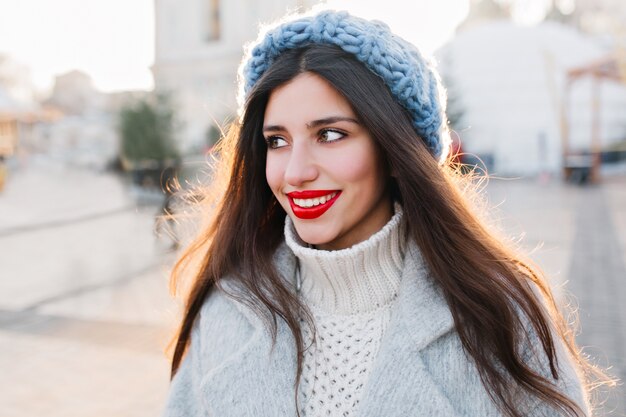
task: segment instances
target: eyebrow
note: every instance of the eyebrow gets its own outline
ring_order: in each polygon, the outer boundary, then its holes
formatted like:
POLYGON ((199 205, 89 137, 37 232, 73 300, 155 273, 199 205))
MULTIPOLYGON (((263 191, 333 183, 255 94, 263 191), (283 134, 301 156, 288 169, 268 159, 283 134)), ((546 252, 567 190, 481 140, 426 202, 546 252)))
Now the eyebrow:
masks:
MULTIPOLYGON (((312 129, 319 126, 324 125, 330 124, 342 121, 350 122, 356 124, 360 124, 356 119, 349 117, 337 116, 334 116, 315 120, 308 123, 306 125, 308 129, 312 129)), ((283 126, 279 125, 269 125, 263 127, 263 132, 274 131, 284 131, 288 130, 283 126)))

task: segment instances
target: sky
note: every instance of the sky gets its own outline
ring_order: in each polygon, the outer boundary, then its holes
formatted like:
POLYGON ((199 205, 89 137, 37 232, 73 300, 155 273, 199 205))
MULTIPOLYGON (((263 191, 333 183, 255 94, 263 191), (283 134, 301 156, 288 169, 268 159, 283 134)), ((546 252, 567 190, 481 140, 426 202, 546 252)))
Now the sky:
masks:
POLYGON ((0 53, 9 55, 20 64, 30 68, 31 79, 38 91, 50 89, 55 75, 77 69, 85 71, 93 78, 95 87, 103 91, 111 91, 131 89, 151 89, 153 84, 150 68, 154 59, 154 0, 0 0, 0 53))
POLYGON ((469 0, 371 0, 327 0, 325 5, 348 10, 364 18, 380 20, 388 24, 395 33, 419 46, 424 53, 431 54, 453 36, 455 28, 466 16, 469 10, 469 0))
MULTIPOLYGON (((107 92, 123 90, 152 89, 153 83, 150 68, 154 59, 154 0, 0 0, 0 54, 7 54, 20 64, 30 68, 31 79, 37 91, 46 92, 52 88, 54 76, 75 69, 82 70, 91 76, 97 89, 107 92)), ((367 18, 376 18, 387 22, 398 34, 419 45, 425 52, 430 53, 452 36, 454 29, 467 13, 469 0, 414 0, 410 2, 395 0, 329 0, 329 4, 335 7, 348 7, 355 13, 367 18), (406 10, 406 4, 411 4, 411 10, 406 10)))

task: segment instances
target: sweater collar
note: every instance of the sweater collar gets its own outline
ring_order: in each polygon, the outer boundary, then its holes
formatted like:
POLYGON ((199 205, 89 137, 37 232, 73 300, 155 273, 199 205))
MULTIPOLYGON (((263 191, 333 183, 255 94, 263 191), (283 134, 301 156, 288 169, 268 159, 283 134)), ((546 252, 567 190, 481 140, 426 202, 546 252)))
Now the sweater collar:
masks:
POLYGON ((406 236, 401 205, 395 204, 395 214, 384 227, 366 240, 346 249, 332 251, 320 250, 310 247, 300 239, 289 216, 285 219, 285 242, 296 256, 300 263, 302 282, 301 292, 308 305, 314 309, 330 314, 357 314, 369 312, 388 304, 394 299, 400 283, 406 246, 406 236))
MULTIPOLYGON (((397 299, 392 308, 391 323, 381 343, 381 347, 364 393, 364 400, 360 407, 363 417, 422 415, 436 417, 455 417, 459 415, 422 357, 421 351, 454 328, 453 319, 441 290, 431 277, 419 250, 414 242, 409 238, 407 245, 404 265, 397 299)), ((251 326, 245 326, 222 306, 218 311, 224 317, 219 322, 225 333, 242 332, 242 337, 232 355, 209 372, 202 378, 201 387, 205 406, 219 415, 296 415, 295 401, 291 395, 276 395, 293 389, 295 381, 296 354, 292 335, 286 323, 280 319, 276 335, 269 332, 265 323, 250 307, 230 299, 248 320, 251 326)), ((295 261, 292 251, 282 244, 275 256, 276 265, 286 278, 292 277, 295 269, 295 261)), ((220 337, 210 343, 224 343, 220 337)), ((228 282, 224 282, 224 286, 233 291, 228 282)))

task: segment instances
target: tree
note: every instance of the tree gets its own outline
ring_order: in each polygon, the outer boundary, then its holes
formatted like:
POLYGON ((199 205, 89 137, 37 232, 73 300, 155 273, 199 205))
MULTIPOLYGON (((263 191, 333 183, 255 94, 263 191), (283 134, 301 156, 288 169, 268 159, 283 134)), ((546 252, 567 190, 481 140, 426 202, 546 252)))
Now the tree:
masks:
POLYGON ((176 160, 180 157, 175 141, 175 114, 168 96, 159 94, 122 107, 119 116, 119 131, 121 140, 120 155, 125 164, 132 166, 140 166, 150 162, 163 166, 169 160, 176 160))

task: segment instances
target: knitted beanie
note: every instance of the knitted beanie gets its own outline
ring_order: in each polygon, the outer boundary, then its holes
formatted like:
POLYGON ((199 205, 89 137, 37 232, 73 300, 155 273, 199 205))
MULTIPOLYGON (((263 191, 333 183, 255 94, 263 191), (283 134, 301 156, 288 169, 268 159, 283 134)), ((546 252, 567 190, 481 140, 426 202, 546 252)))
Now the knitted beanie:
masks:
POLYGON ((375 20, 371 21, 351 15, 344 11, 326 10, 312 16, 304 16, 284 22, 266 32, 250 46, 240 68, 240 100, 245 100, 254 85, 282 52, 314 44, 324 44, 335 45, 354 56, 376 75, 383 79, 393 96, 411 114, 413 127, 429 148, 433 156, 441 161, 447 156, 451 139, 446 125, 445 106, 445 93, 433 64, 425 59, 415 46, 391 32, 387 24, 375 20))

